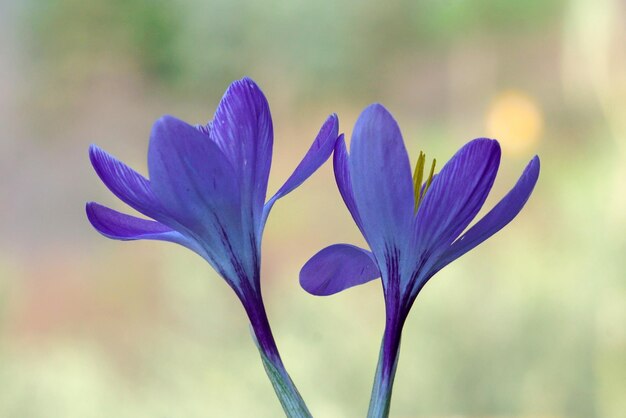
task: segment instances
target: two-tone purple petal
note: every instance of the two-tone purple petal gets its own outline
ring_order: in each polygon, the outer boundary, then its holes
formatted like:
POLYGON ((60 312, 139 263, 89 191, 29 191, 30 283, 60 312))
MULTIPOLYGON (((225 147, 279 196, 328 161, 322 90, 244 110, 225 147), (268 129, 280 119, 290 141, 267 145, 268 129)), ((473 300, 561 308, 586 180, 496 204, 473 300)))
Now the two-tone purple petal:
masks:
POLYGON ((94 228, 103 235, 109 238, 123 241, 144 239, 165 241, 180 244, 196 252, 202 256, 205 256, 203 250, 192 240, 184 236, 180 233, 158 222, 140 218, 122 213, 94 202, 89 202, 86 206, 86 212, 88 219, 94 228))
POLYGON ((234 167, 215 143, 196 128, 171 116, 165 116, 157 121, 152 130, 148 154, 148 166, 152 190, 169 217, 177 222, 171 227, 182 228, 181 232, 199 242, 209 255, 212 264, 219 266, 222 272, 230 272, 232 280, 242 279, 241 266, 248 274, 253 275, 253 268, 241 256, 249 253, 249 243, 244 234, 241 209, 241 194, 234 167))
POLYGON ((235 170, 241 192, 241 203, 242 219, 246 224, 245 229, 254 230, 253 225, 258 225, 262 216, 263 206, 265 201, 272 156, 273 140, 273 127, 269 105, 263 93, 253 80, 246 77, 231 84, 220 102, 210 126, 211 130, 210 135, 212 139, 235 170))
POLYGON ((405 232, 412 229, 414 214, 414 197, 409 158, 398 125, 389 112, 381 105, 375 104, 366 108, 358 118, 353 132, 348 163, 354 200, 359 217, 362 230, 375 256, 380 262, 388 257, 390 253, 407 252, 410 236, 405 232))

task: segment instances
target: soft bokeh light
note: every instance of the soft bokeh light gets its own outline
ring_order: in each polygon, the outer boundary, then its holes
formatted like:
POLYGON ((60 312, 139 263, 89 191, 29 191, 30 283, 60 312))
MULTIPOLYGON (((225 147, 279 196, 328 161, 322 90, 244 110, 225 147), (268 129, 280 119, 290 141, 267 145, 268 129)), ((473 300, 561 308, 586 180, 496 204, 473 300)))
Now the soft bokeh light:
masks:
POLYGON ((504 153, 508 153, 520 157, 531 152, 535 149, 543 131, 543 118, 541 112, 536 103, 532 98, 520 91, 509 90, 496 95, 488 111, 486 123, 487 137, 499 139, 504 153))
MULTIPOLYGON (((348 138, 360 110, 373 101, 383 102, 399 120, 413 163, 422 149, 441 166, 464 142, 479 136, 497 136, 504 148, 500 172, 484 211, 506 193, 533 154, 540 154, 543 168, 536 191, 519 217, 499 234, 437 275, 420 294, 406 325, 392 407, 393 417, 622 418, 626 409, 626 204, 624 189, 626 174, 626 7, 622 0, 548 0, 364 1, 193 0, 11 0, 0 2, 0 401, 0 418, 279 417, 282 413, 249 335, 244 313, 229 288, 199 257, 176 245, 153 242, 114 243, 98 235, 85 220, 84 204, 88 199, 125 209, 103 186, 89 165, 87 147, 93 142, 145 173, 148 137, 153 121, 167 113, 197 124, 210 118, 228 82, 247 74, 256 80, 268 97, 274 118, 275 142, 269 193, 274 192, 306 151, 327 114, 336 111, 348 138)), ((298 287, 298 269, 319 249, 334 242, 363 243, 342 202, 328 163, 298 190, 278 202, 268 222, 263 245, 263 284, 269 315, 287 367, 316 417, 364 417, 384 323, 384 309, 380 285, 374 282, 328 298, 313 298, 298 287)))

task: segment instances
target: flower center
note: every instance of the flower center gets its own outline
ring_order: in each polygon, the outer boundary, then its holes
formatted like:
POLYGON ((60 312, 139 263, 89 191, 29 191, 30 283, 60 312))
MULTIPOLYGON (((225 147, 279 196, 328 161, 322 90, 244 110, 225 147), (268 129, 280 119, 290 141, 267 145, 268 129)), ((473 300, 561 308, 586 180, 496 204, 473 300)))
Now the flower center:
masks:
POLYGON ((433 159, 428 177, 425 183, 423 185, 424 172, 426 156, 421 150, 417 161, 414 172, 413 177, 414 186, 415 202, 415 210, 416 212, 423 198, 430 186, 432 182, 433 177, 436 164, 436 159, 433 159))

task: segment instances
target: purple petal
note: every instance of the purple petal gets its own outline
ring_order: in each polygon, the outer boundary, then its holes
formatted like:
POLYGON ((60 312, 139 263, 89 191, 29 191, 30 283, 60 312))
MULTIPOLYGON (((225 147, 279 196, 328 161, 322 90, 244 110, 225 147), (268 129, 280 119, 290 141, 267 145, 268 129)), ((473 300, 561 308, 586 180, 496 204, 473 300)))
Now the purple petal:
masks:
POLYGON ((89 154, 91 162, 96 172, 106 186, 120 199, 136 210, 149 217, 158 217, 159 207, 157 200, 151 190, 149 181, 129 167, 95 145, 91 145, 89 149, 89 154))
POLYGON ((215 253, 212 257, 231 257, 225 251, 225 247, 241 249, 243 237, 241 222, 241 210, 237 178, 230 163, 214 142, 194 127, 171 116, 164 116, 156 122, 152 130, 148 154, 148 167, 150 174, 152 189, 167 213, 173 219, 190 235, 201 241, 215 253))
POLYGON ((379 259, 389 246, 403 249, 410 236, 407 232, 413 223, 414 205, 414 197, 411 170, 409 160, 398 125, 391 115, 382 105, 374 104, 364 110, 357 121, 353 132, 349 162, 354 198, 360 217, 363 230, 370 246, 379 259))
POLYGON ((536 155, 529 163, 515 185, 497 205, 470 229, 458 239, 447 249, 438 262, 434 270, 439 270, 477 246, 496 233, 514 219, 524 206, 531 194, 538 179, 540 168, 540 160, 536 155))
POLYGON ((321 166, 330 156, 334 148, 338 135, 338 117, 334 114, 329 116, 321 128, 313 143, 300 163, 288 179, 278 191, 275 196, 282 197, 289 193, 301 184, 321 166))
POLYGON ((309 293, 320 296, 335 294, 345 289, 365 283, 380 277, 380 273, 374 261, 372 253, 358 247, 346 244, 336 244, 323 249, 312 257, 302 268, 300 274, 300 284, 309 293))
POLYGON ((457 152, 434 179, 421 204, 417 213, 416 240, 419 246, 423 261, 447 246, 462 232, 476 215, 482 206, 492 186, 496 176, 500 159, 500 148, 497 141, 488 139, 477 139, 468 143, 457 152))
POLYGON ((364 234, 360 217, 354 198, 349 166, 349 158, 343 134, 337 140, 333 156, 333 162, 335 178, 340 193, 345 204, 353 218, 353 219, 363 234, 364 234))
POLYGON ((330 156, 337 140, 338 130, 338 117, 334 114, 327 118, 310 148, 302 160, 291 175, 283 185, 269 201, 265 204, 261 226, 263 226, 272 207, 276 200, 283 197, 292 191, 300 185, 318 169, 330 156))
POLYGON ((125 214, 119 212, 94 202, 89 202, 86 206, 86 213, 89 220, 93 227, 103 235, 111 239, 124 240, 138 240, 142 239, 157 240, 172 242, 180 244, 197 251, 195 244, 178 232, 158 222, 139 218, 125 214))
POLYGON ((252 213, 252 221, 254 225, 259 225, 265 200, 272 155, 273 139, 273 131, 271 115, 268 103, 260 88, 250 78, 244 78, 231 84, 224 95, 216 111, 211 127, 211 136, 231 164, 238 176, 241 192, 242 208, 246 221, 248 214, 252 213))

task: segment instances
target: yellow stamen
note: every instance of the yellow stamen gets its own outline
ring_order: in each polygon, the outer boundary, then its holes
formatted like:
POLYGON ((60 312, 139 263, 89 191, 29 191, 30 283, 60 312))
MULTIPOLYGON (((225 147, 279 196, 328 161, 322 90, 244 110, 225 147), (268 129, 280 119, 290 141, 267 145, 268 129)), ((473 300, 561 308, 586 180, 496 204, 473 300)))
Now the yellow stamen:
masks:
POLYGON ((415 206, 416 211, 419 203, 422 183, 423 178, 423 174, 425 162, 425 155, 421 150, 417 161, 414 172, 413 179, 414 184, 415 206))
POLYGON ((425 188, 424 193, 427 191, 430 186, 434 175, 434 172, 436 164, 436 159, 433 159, 430 172, 426 184, 425 188))
POLYGON ((413 177, 414 186, 415 202, 415 210, 417 211, 423 197, 429 188, 432 182, 434 176, 434 172, 436 164, 436 159, 433 159, 429 175, 423 188, 423 194, 422 191, 422 184, 424 172, 426 155, 421 151, 417 161, 413 177))

